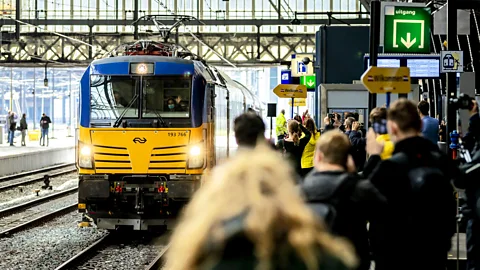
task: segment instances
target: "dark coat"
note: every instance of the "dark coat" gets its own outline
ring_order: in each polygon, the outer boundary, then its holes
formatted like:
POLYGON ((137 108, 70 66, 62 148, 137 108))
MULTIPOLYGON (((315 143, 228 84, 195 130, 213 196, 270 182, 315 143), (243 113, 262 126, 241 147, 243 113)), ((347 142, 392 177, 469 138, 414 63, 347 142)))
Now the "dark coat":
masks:
POLYGON ((306 176, 302 186, 302 190, 306 197, 307 203, 314 203, 320 201, 332 204, 335 200, 337 202, 335 223, 331 229, 334 234, 344 237, 350 240, 355 247, 357 255, 360 259, 360 266, 356 269, 367 270, 370 268, 370 250, 368 241, 367 224, 367 220, 373 219, 381 213, 385 203, 385 199, 368 180, 361 180, 357 175, 353 175, 340 171, 335 171, 321 172, 315 171, 306 176), (354 182, 351 189, 342 189, 342 192, 337 192, 344 180, 354 182))
MULTIPOLYGON (((255 270, 258 264, 253 244, 244 233, 242 223, 244 218, 240 216, 232 219, 224 223, 225 227, 226 243, 217 243, 207 242, 199 263, 198 269, 203 270, 255 270)), ((275 244, 275 249, 271 259, 272 267, 269 269, 276 270, 308 270, 303 261, 288 243, 285 234, 279 236, 275 244)), ((348 270, 348 268, 337 258, 329 254, 319 247, 317 250, 318 254, 319 267, 318 270, 348 270)))
POLYGON ((362 171, 366 160, 366 149, 365 151, 366 143, 366 139, 362 137, 362 135, 359 131, 349 130, 351 131, 346 131, 345 133, 349 138, 350 141, 352 145, 352 149, 351 153, 357 169, 357 171, 362 171))
MULTIPOLYGON (((369 178, 372 183, 387 199, 388 208, 379 220, 370 222, 371 243, 374 253, 376 270, 424 269, 435 270, 440 269, 444 270, 448 252, 450 248, 453 234, 452 229, 455 225, 454 215, 451 222, 439 221, 444 217, 434 218, 423 218, 431 213, 413 214, 416 207, 412 202, 413 192, 408 175, 410 168, 420 166, 409 161, 417 157, 427 155, 433 151, 438 152, 441 157, 435 162, 444 175, 450 175, 448 158, 439 151, 438 147, 428 140, 422 137, 412 137, 396 143, 392 158, 381 161, 379 157, 372 157, 379 162, 374 170, 370 173, 369 178), (407 165, 399 163, 394 158, 396 153, 404 153, 409 157, 407 165)), ((432 209, 432 211, 443 210, 444 205, 448 204, 452 199, 445 197, 445 201, 434 202, 442 207, 442 209, 432 209)))

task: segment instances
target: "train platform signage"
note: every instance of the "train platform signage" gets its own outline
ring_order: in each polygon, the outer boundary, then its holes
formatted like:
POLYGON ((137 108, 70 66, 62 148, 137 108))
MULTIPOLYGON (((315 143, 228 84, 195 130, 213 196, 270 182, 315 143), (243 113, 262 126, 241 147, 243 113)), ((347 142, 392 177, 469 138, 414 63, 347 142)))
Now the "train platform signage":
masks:
MULTIPOLYGON (((303 107, 307 106, 306 103, 306 99, 304 98, 296 98, 295 97, 293 106, 296 107, 303 107)), ((288 106, 292 106, 292 101, 290 100, 288 104, 290 105, 288 106)))
POLYGON ((449 73, 453 72, 457 73, 461 73, 465 70, 463 70, 464 66, 463 59, 463 51, 441 51, 441 57, 440 55, 441 65, 441 73, 449 73))
POLYGON ((282 70, 281 73, 281 83, 284 84, 290 84, 292 83, 292 79, 291 70, 282 70))
POLYGON ((315 73, 314 75, 306 76, 304 76, 300 77, 300 84, 306 85, 307 89, 315 89, 316 83, 316 78, 315 73))
POLYGON ((372 66, 362 75, 361 80, 363 84, 368 90, 371 93, 382 94, 387 93, 408 94, 411 90, 411 86, 410 69, 407 67, 392 68, 378 67, 372 66))
POLYGON ((291 57, 291 76, 293 77, 297 77, 313 75, 314 71, 313 63, 311 60, 309 64, 305 65, 302 60, 307 57, 312 60, 314 56, 311 54, 301 53, 303 54, 292 54, 291 57))
POLYGON ((305 85, 289 84, 281 84, 279 85, 273 89, 274 94, 278 96, 280 98, 307 98, 307 89, 305 85))
POLYGON ((413 3, 391 2, 381 2, 381 28, 380 45, 383 45, 384 53, 430 53, 430 42, 431 14, 431 10, 423 4, 413 3))

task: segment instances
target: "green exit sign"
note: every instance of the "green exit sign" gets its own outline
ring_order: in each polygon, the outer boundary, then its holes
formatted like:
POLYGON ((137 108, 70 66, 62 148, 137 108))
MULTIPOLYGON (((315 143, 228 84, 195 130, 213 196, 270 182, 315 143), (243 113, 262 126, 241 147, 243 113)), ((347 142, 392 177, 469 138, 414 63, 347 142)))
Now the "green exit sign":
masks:
POLYGON ((300 77, 300 84, 304 85, 308 88, 306 89, 315 89, 316 83, 316 79, 315 75, 310 75, 308 76, 304 76, 300 77))
POLYGON ((430 39, 431 17, 431 12, 430 8, 426 7, 422 4, 382 2, 382 6, 383 32, 383 38, 380 39, 383 43, 385 53, 430 53, 430 39))

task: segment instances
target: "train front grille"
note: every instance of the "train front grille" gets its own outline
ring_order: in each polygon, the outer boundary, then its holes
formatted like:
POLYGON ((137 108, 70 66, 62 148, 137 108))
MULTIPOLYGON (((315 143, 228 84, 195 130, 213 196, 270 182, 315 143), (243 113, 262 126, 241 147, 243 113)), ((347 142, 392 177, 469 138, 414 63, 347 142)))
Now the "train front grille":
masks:
POLYGON ((165 173, 170 174, 174 174, 185 173, 187 160, 187 145, 178 145, 176 146, 171 146, 157 147, 153 148, 151 154, 149 167, 148 172, 152 174, 161 174, 165 173))
POLYGON ((95 169, 97 173, 132 173, 132 165, 129 153, 127 148, 123 147, 110 146, 94 145, 94 159, 95 169))

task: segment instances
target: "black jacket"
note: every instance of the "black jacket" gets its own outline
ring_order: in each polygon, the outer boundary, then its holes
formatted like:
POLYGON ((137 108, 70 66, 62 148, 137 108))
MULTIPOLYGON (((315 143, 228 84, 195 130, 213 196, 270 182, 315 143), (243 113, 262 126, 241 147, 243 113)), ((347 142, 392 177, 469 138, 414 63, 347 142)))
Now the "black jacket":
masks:
POLYGON ((368 180, 362 180, 355 175, 349 175, 348 173, 340 171, 332 171, 322 172, 314 171, 308 174, 303 183, 302 190, 306 197, 307 203, 312 203, 320 201, 333 204, 334 199, 338 204, 335 210, 337 212, 334 225, 331 229, 334 234, 347 238, 352 242, 361 261, 358 269, 367 270, 370 268, 370 250, 368 241, 367 224, 367 220, 373 219, 382 212, 382 207, 384 207, 385 199, 368 180), (336 192, 343 181, 353 181, 353 189, 349 190, 342 189, 342 192, 336 192))
MULTIPOLYGON (((225 242, 217 243, 207 239, 198 264, 200 270, 254 270, 258 266, 258 262, 255 252, 255 248, 253 244, 245 233, 243 227, 244 218, 240 215, 224 222, 223 225, 223 234, 226 240, 225 242)), ((301 258, 287 242, 287 233, 279 231, 277 237, 273 246, 274 250, 270 261, 272 270, 306 270, 308 269, 301 258)), ((318 247, 317 251, 319 263, 319 270, 347 270, 349 269, 337 258, 324 251, 322 247, 318 247)))
MULTIPOLYGON (((477 113, 470 117, 468 131, 462 139, 466 149, 470 151, 472 151, 475 145, 479 140, 480 142, 480 115, 477 113)), ((448 144, 451 142, 447 142, 448 144)))
POLYGON ((40 121, 40 125, 42 129, 48 129, 49 127, 50 122, 51 124, 51 119, 47 116, 43 116, 45 117, 42 117, 40 121))
POLYGON ((26 120, 26 118, 22 118, 20 121, 20 129, 22 130, 26 130, 28 127, 26 120))
MULTIPOLYGON (((419 166, 419 164, 410 163, 406 165, 398 163, 393 157, 398 153, 405 153, 409 158, 409 162, 420 155, 427 155, 433 151, 440 153, 441 158, 436 161, 440 170, 446 175, 450 175, 448 157, 439 151, 438 147, 428 140, 422 137, 412 137, 396 143, 392 158, 382 161, 376 156, 372 157, 379 162, 376 167, 370 174, 369 178, 372 183, 387 199, 388 208, 379 220, 370 223, 371 243, 376 263, 376 270, 425 269, 433 270, 440 269, 444 270, 448 252, 450 248, 452 235, 451 225, 433 218, 426 221, 419 215, 412 215, 415 205, 411 204, 412 190, 408 174, 410 166, 419 166)), ((437 205, 445 205, 440 200, 437 205)), ((451 198, 445 198, 446 203, 451 198)))
POLYGON ((366 160, 366 149, 365 151, 366 143, 366 139, 362 137, 361 133, 357 131, 352 130, 350 131, 346 131, 345 133, 349 138, 350 141, 352 145, 352 149, 351 153, 357 169, 357 171, 362 171, 366 160))
POLYGON ((301 129, 301 130, 305 135, 303 138, 299 139, 299 143, 300 144, 296 145, 292 142, 288 141, 284 141, 283 146, 287 155, 289 158, 293 167, 298 175, 302 175, 301 160, 301 158, 303 154, 303 152, 311 137, 311 132, 304 127, 303 125, 299 125, 301 129))

